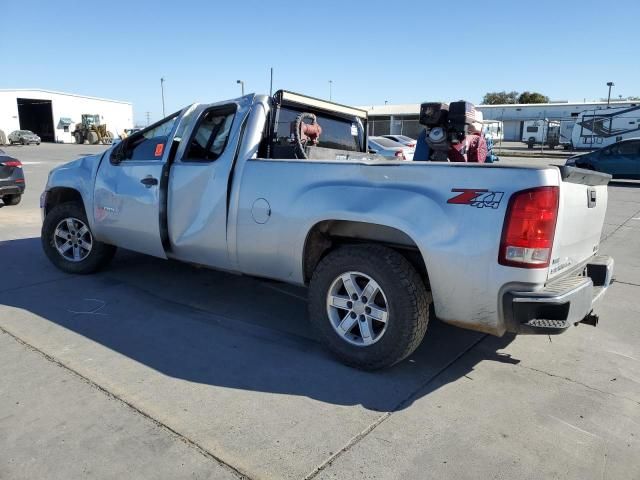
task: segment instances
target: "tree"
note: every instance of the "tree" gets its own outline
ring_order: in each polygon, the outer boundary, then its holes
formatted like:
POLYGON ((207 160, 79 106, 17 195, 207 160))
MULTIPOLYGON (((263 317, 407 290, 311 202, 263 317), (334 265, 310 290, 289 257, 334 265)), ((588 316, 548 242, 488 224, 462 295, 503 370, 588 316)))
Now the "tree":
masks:
POLYGON ((482 103, 485 105, 508 104, 513 104, 517 103, 518 92, 514 91, 510 92, 502 91, 500 92, 489 92, 484 95, 482 103))
POLYGON ((527 104, 548 103, 550 98, 540 93, 534 92, 525 91, 518 96, 517 103, 523 104, 527 104))

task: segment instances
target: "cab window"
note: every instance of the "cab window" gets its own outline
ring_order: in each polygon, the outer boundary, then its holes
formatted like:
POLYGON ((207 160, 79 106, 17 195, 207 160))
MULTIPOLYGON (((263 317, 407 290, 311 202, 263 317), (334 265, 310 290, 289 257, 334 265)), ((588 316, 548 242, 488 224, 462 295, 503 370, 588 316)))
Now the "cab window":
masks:
POLYGON ((123 142, 124 151, 122 160, 140 161, 149 160, 160 160, 163 156, 166 144, 180 112, 177 112, 169 117, 141 131, 134 134, 123 142))
POLYGON ((215 108, 204 113, 192 135, 183 161, 192 162, 212 162, 219 158, 223 153, 229 138, 236 109, 235 104, 230 106, 219 108, 215 108))
MULTIPOLYGON (((361 146, 364 142, 361 130, 353 121, 338 117, 334 117, 323 113, 314 112, 316 115, 318 124, 322 127, 322 132, 319 138, 318 146, 321 147, 358 152, 361 151, 361 146)), ((298 115, 304 111, 304 109, 295 109, 288 107, 281 107, 278 116, 275 126, 275 138, 274 145, 278 151, 278 155, 286 154, 286 147, 293 145, 293 126, 298 115)), ((282 158, 290 158, 286 156, 282 158)))

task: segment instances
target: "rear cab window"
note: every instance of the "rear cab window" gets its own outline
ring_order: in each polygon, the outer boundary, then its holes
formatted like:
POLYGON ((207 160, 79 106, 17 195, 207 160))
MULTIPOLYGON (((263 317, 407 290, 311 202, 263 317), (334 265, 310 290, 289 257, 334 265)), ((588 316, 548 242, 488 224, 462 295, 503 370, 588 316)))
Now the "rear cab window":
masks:
MULTIPOLYGON (((280 90, 272 96, 273 109, 270 115, 269 124, 262 151, 267 158, 282 159, 308 158, 313 159, 345 159, 354 154, 366 152, 366 139, 367 117, 366 111, 287 91, 280 90), (317 135, 317 129, 311 129, 312 138, 302 138, 297 141, 296 122, 302 113, 314 115, 321 132, 317 135), (301 146, 306 153, 302 156, 301 146)), ((307 124, 313 123, 307 115, 302 121, 307 124)))
MULTIPOLYGON (((358 129, 354 122, 344 119, 333 117, 326 114, 315 113, 318 123, 322 129, 318 145, 320 147, 351 151, 360 151, 361 133, 355 135, 351 134, 358 129)), ((299 114, 308 111, 303 108, 297 109, 290 107, 282 107, 279 112, 278 118, 275 125, 275 144, 281 146, 286 146, 291 144, 293 140, 292 128, 299 114)))

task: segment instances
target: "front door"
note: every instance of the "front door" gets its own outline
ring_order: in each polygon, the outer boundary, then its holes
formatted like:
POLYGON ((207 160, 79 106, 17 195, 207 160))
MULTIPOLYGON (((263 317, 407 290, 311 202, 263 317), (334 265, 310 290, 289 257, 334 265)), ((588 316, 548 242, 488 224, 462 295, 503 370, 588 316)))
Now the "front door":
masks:
POLYGON ((175 152, 174 141, 175 132, 180 122, 183 112, 178 112, 125 139, 122 143, 115 146, 101 163, 96 178, 94 204, 94 235, 101 241, 121 247, 162 258, 166 258, 160 228, 160 207, 162 203, 160 184, 169 156, 175 152))

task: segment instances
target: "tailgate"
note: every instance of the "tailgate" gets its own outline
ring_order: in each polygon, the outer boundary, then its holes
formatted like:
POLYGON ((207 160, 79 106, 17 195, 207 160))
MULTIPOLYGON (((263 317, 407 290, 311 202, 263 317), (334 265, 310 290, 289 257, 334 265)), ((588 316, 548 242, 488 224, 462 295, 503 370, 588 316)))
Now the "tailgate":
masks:
POLYGON ((559 167, 562 180, 560 186, 560 195, 558 217, 548 277, 553 278, 579 265, 597 253, 599 246, 607 205, 607 185, 611 177, 610 175, 569 167, 559 167))

